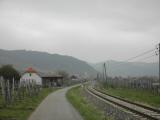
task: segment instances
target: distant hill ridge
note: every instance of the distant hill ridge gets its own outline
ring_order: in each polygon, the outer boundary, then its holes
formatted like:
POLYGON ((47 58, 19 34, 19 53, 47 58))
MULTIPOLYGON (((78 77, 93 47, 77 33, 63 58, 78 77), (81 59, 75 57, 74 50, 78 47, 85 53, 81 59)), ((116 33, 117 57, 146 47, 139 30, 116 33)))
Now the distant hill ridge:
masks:
MULTIPOLYGON (((105 62, 95 63, 96 64, 91 63, 87 63, 84 61, 75 58, 70 56, 55 54, 50 54, 46 52, 29 51, 23 50, 4 50, 0 49, 0 65, 11 64, 17 69, 20 71, 24 71, 28 66, 31 66, 41 73, 50 73, 55 72, 61 70, 63 70, 71 74, 84 74, 88 73, 88 74, 96 76, 97 72, 102 72, 102 64, 105 62)), ((110 76, 126 76, 124 77, 131 76, 158 76, 158 63, 153 63, 133 62, 124 62, 109 60, 110 61, 106 61, 107 70, 107 74, 110 76)))
POLYGON ((74 74, 82 74, 87 73, 92 75, 96 74, 96 70, 89 65, 84 61, 80 60, 70 56, 55 54, 51 54, 44 52, 31 51, 21 50, 4 50, 0 49, 0 65, 11 64, 20 71, 26 70, 25 69, 26 67, 31 66, 35 68, 37 70, 44 73, 53 72, 61 70, 63 70, 69 73, 74 74))
MULTIPOLYGON (((130 76, 134 77, 139 76, 156 76, 160 75, 158 73, 158 68, 159 64, 157 63, 152 63, 136 62, 123 62, 111 60, 105 62, 106 64, 107 74, 110 76, 122 76, 126 77, 130 76)), ((102 73, 102 66, 104 62, 99 62, 101 63, 89 64, 98 71, 102 73)))

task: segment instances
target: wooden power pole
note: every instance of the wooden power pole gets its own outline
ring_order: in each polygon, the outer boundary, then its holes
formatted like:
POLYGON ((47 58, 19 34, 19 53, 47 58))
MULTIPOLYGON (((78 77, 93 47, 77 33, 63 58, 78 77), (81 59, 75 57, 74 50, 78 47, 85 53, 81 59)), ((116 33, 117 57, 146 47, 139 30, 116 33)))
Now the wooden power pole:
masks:
POLYGON ((159 90, 160 88, 160 42, 159 44, 159 90))
POLYGON ((106 64, 104 62, 104 74, 106 82, 107 82, 107 77, 106 68, 106 64))

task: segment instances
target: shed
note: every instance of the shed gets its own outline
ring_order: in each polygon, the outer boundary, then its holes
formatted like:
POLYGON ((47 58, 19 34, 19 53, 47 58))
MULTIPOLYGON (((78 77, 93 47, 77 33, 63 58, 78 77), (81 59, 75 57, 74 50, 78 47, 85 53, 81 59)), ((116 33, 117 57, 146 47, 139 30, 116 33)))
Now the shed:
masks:
POLYGON ((42 81, 43 87, 57 87, 60 86, 58 87, 63 86, 63 76, 59 75, 44 75, 46 76, 42 76, 42 81))

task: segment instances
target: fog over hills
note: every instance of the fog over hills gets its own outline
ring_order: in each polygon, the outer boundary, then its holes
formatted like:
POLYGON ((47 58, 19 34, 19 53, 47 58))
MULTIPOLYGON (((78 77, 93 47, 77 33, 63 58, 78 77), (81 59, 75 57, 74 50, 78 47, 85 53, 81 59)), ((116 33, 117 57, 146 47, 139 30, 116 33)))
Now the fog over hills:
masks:
POLYGON ((0 50, 0 65, 11 64, 17 69, 20 71, 23 71, 27 68, 25 67, 31 66, 35 68, 38 71, 45 73, 51 72, 55 72, 61 70, 63 70, 69 73, 78 74, 82 74, 86 73, 91 74, 96 74, 96 70, 89 65, 84 61, 74 58, 75 57, 61 55, 55 54, 51 54, 43 52, 30 51, 22 50, 0 50))
MULTIPOLYGON (((106 64, 107 74, 110 76, 126 76, 124 77, 131 76, 158 76, 158 63, 151 63, 135 62, 124 62, 109 60, 111 61, 107 61, 105 62, 106 64)), ((89 64, 93 67, 98 71, 102 73, 102 71, 103 67, 102 67, 104 62, 99 62, 101 63, 89 64)))

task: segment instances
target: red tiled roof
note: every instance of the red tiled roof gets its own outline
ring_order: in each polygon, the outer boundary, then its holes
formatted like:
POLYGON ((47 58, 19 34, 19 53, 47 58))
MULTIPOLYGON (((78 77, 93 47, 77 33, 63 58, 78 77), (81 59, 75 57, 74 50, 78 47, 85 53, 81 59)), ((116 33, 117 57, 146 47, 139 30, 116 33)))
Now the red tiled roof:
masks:
POLYGON ((32 67, 28 67, 25 72, 30 73, 37 73, 32 67))

